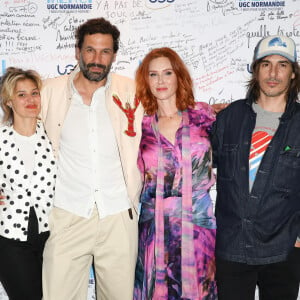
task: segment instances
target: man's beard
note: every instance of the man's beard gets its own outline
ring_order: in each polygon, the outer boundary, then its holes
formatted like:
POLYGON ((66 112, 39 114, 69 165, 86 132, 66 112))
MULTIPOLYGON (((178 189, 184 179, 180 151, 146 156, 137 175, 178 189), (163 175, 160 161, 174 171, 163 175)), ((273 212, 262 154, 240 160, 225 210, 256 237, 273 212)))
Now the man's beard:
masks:
POLYGON ((106 66, 101 64, 97 64, 93 63, 85 64, 83 60, 81 58, 79 62, 80 69, 84 76, 86 78, 91 81, 99 82, 106 78, 107 78, 108 75, 110 71, 112 64, 110 64, 106 66), (103 71, 101 72, 92 72, 88 69, 92 67, 95 67, 103 69, 103 71))

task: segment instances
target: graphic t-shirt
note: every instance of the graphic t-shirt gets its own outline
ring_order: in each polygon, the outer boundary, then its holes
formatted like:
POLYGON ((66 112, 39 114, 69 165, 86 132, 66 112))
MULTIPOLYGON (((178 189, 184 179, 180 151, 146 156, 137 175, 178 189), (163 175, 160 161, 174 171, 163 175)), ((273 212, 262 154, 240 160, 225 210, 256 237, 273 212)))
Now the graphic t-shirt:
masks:
POLYGON ((256 175, 258 169, 263 156, 270 142, 278 127, 280 118, 282 114, 281 112, 272 112, 266 111, 261 107, 258 104, 254 103, 252 107, 256 114, 257 114, 256 119, 256 124, 254 130, 252 134, 252 138, 249 159, 249 187, 251 191, 256 175))

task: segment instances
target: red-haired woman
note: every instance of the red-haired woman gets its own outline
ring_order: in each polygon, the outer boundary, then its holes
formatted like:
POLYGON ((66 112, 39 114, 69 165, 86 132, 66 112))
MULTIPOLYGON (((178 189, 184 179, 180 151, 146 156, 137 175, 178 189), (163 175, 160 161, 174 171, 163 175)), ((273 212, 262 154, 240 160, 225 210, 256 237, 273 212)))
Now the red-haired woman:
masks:
POLYGON ((139 223, 139 247, 135 282, 134 299, 138 300, 161 299, 173 300, 178 299, 217 299, 216 293, 214 248, 215 244, 215 221, 209 190, 215 180, 212 173, 211 148, 209 137, 211 126, 215 119, 213 111, 207 103, 195 102, 192 90, 192 80, 186 67, 176 52, 169 48, 158 48, 148 53, 136 72, 137 96, 141 101, 146 112, 142 125, 142 136, 138 163, 144 182, 143 190, 141 196, 141 209, 139 223))

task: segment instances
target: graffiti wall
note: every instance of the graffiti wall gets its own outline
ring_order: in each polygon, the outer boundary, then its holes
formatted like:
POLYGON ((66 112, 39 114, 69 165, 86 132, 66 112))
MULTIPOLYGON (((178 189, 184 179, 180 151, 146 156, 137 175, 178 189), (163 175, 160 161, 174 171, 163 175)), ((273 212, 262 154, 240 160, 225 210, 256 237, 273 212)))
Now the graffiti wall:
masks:
MULTIPOLYGON (((8 66, 14 66, 35 69, 45 78, 68 73, 77 64, 74 55, 74 31, 78 25, 90 18, 106 17, 121 30, 121 43, 116 62, 113 67, 113 71, 134 78, 136 68, 145 55, 150 49, 163 46, 171 47, 178 52, 185 62, 192 75, 196 99, 210 103, 230 102, 245 97, 245 85, 249 77, 250 67, 255 45, 262 37, 277 34, 289 36, 294 39, 298 47, 298 58, 300 54, 300 0, 270 1, 252 0, 64 0, 0 0, 0 77, 8 66)), ((0 287, 0 300, 8 299, 0 287)), ((88 298, 94 299, 92 287, 88 298)), ((94 282, 91 277, 91 287, 94 282)))

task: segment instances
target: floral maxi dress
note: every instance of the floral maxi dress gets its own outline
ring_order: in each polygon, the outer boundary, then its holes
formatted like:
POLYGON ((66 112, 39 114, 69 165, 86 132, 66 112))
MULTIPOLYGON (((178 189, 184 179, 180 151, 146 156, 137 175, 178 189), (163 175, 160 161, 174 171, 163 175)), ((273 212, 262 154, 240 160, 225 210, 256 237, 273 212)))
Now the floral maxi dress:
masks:
POLYGON ((142 125, 142 136, 138 161, 139 168, 144 178, 144 185, 141 197, 141 209, 139 221, 139 246, 135 277, 134 294, 134 300, 166 299, 171 300, 179 299, 202 300, 217 299, 217 294, 215 278, 215 263, 214 254, 216 225, 209 190, 215 181, 211 168, 211 148, 209 138, 209 131, 215 118, 209 104, 198 102, 195 108, 182 111, 182 123, 177 131, 174 145, 158 132, 157 126, 158 120, 157 115, 144 117, 142 125), (184 222, 184 202, 186 198, 184 194, 187 190, 184 186, 190 186, 191 192, 190 209, 191 215, 189 223, 184 222), (188 147, 191 178, 184 180, 185 151, 188 147), (186 240, 189 246, 183 246, 186 240), (190 185, 184 184, 185 180, 190 185), (161 196, 158 195, 161 188, 161 196), (188 135, 188 139, 184 138, 188 135))

